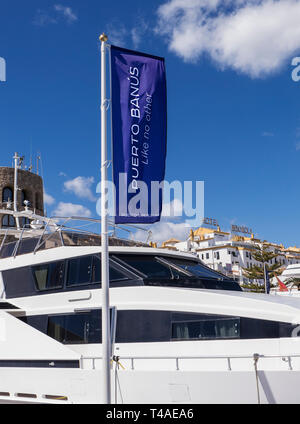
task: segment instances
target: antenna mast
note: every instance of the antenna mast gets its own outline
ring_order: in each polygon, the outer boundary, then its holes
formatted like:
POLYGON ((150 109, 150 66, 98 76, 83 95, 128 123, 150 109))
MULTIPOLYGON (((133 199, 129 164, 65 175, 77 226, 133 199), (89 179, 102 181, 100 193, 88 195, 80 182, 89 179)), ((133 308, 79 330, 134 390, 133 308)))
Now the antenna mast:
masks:
POLYGON ((37 154, 37 175, 39 175, 39 161, 41 158, 40 159, 40 154, 41 153, 37 154))
MULTIPOLYGON (((13 158, 14 160, 14 203, 14 212, 17 212, 17 203, 18 185, 18 175, 19 159, 20 159, 17 152, 16 152, 13 158)), ((20 228, 19 218, 17 217, 15 217, 18 231, 20 228)))

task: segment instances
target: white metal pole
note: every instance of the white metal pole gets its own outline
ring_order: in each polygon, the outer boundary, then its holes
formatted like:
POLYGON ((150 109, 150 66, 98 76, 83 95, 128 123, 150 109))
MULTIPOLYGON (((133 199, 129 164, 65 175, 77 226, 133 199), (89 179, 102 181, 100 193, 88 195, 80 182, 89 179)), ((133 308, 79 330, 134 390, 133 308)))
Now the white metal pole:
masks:
MULTIPOLYGON (((18 175, 19 157, 17 152, 16 152, 13 158, 14 160, 14 212, 17 212, 17 203, 18 185, 18 175)), ((17 229, 20 229, 19 219, 17 216, 15 219, 17 227, 17 229)))
POLYGON ((103 374, 102 397, 103 404, 111 404, 111 384, 110 365, 111 355, 110 348, 111 344, 110 339, 110 319, 109 296, 109 263, 108 240, 108 202, 106 190, 107 172, 107 110, 106 87, 106 46, 107 36, 103 33, 99 38, 101 42, 101 244, 102 284, 102 370, 103 374))

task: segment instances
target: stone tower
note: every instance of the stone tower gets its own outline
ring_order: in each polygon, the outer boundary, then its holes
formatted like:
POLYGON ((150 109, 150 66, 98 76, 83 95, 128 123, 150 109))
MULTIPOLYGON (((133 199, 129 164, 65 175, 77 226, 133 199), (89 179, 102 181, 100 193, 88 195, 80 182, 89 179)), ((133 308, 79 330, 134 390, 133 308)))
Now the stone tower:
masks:
MULTIPOLYGON (((29 171, 18 169, 17 186, 18 186, 17 195, 17 210, 21 211, 25 209, 24 200, 29 202, 28 206, 30 210, 35 211, 36 214, 40 215, 44 215, 43 186, 43 181, 40 176, 29 171)), ((14 194, 14 168, 6 167, 0 167, 0 208, 13 210, 14 194)), ((0 228, 11 228, 15 227, 15 221, 13 217, 4 214, 0 214, 0 228)), ((28 222, 20 222, 21 227, 28 222)))

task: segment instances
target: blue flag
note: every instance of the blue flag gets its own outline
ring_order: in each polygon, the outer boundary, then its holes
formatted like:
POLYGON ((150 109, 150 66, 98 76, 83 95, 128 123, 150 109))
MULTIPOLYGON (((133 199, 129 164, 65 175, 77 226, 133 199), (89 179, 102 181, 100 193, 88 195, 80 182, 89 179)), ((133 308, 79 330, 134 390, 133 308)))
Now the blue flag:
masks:
POLYGON ((160 220, 162 205, 162 183, 165 173, 167 126, 167 101, 165 64, 163 58, 151 56, 146 54, 111 46, 111 61, 113 152, 113 178, 116 191, 116 198, 115 223, 153 223, 160 220), (156 190, 152 190, 155 185, 156 190))

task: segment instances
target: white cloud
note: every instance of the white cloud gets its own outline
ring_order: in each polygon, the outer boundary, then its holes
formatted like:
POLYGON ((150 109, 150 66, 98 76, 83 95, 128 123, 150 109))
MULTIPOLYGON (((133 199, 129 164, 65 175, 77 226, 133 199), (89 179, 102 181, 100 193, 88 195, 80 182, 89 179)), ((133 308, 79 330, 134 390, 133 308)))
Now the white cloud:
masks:
POLYGON ((55 200, 51 195, 47 194, 44 190, 44 203, 47 205, 53 205, 55 202, 55 200))
POLYGON ((67 174, 61 171, 61 173, 60 171, 58 175, 62 177, 67 177, 67 174))
POLYGON ((172 218, 176 219, 176 217, 182 217, 183 215, 183 205, 181 200, 177 198, 176 198, 170 202, 166 203, 164 202, 163 204, 161 216, 169 219, 172 218))
POLYGON ((134 47, 134 48, 138 48, 141 42, 143 37, 148 30, 148 25, 144 19, 143 18, 139 18, 137 22, 136 26, 131 29, 131 36, 134 47))
POLYGON ((39 9, 38 9, 34 18, 33 23, 38 26, 44 26, 50 24, 57 24, 57 19, 46 11, 39 9))
POLYGON ((91 187, 94 182, 94 178, 92 177, 85 177, 79 176, 71 180, 67 180, 69 181, 64 182, 64 188, 65 190, 73 193, 80 198, 84 198, 89 200, 92 201, 96 201, 96 199, 93 195, 91 189, 91 187))
POLYGON ((264 131, 261 135, 264 137, 273 137, 274 135, 274 133, 266 131, 264 131))
MULTIPOLYGON (((151 241, 156 242, 159 244, 171 238, 175 238, 183 241, 187 239, 190 231, 190 227, 187 227, 185 223, 177 223, 166 221, 162 221, 152 225, 150 228, 152 234, 151 241)), ((145 242, 147 238, 147 233, 143 231, 139 230, 134 234, 133 238, 136 240, 145 242)))
POLYGON ((58 5, 54 5, 54 10, 61 14, 62 14, 68 23, 72 23, 78 20, 78 18, 70 7, 64 6, 60 4, 56 4, 58 5))
POLYGON ((56 24, 62 19, 68 23, 73 23, 78 20, 78 18, 70 7, 64 6, 60 4, 56 4, 58 5, 54 5, 52 9, 43 10, 39 8, 36 13, 35 17, 33 21, 34 24, 40 26, 45 26, 51 24, 56 24))
POLYGON ((128 34, 128 29, 124 26, 125 25, 115 18, 111 22, 106 25, 105 31, 108 35, 109 39, 109 43, 114 44, 112 45, 122 46, 126 45, 126 41, 128 34))
POLYGON ((59 202, 58 206, 57 207, 52 213, 53 216, 69 217, 70 216, 91 217, 91 211, 87 208, 82 205, 81 205, 70 203, 59 202))
POLYGON ((208 54, 221 68, 231 68, 255 78, 275 72, 300 48, 300 0, 171 0, 158 7, 158 24, 155 31, 167 37, 169 49, 186 61, 193 62, 208 54))
POLYGON ((148 24, 143 17, 140 16, 135 19, 135 26, 130 29, 130 28, 126 26, 120 21, 118 19, 114 19, 105 26, 105 32, 108 34, 109 40, 108 40, 111 44, 123 47, 131 43, 135 49, 139 47, 143 37, 149 29, 149 25, 148 24))
MULTIPOLYGON (((183 215, 183 205, 181 199, 176 198, 169 202, 164 202, 161 215, 161 221, 154 224, 148 227, 152 234, 151 240, 160 244, 170 238, 176 238, 180 240, 186 240, 189 234, 190 228, 186 223, 182 222, 177 222, 183 215)), ((139 230, 133 236, 134 240, 145 241, 147 238, 147 234, 145 231, 139 230)), ((148 228, 146 225, 144 229, 148 228)))

